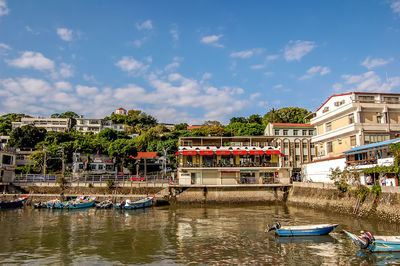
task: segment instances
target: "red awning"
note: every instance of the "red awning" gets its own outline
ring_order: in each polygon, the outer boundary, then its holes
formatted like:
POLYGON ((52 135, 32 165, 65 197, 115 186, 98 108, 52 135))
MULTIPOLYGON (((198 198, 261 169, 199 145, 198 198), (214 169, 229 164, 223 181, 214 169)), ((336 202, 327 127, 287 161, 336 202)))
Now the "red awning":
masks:
POLYGON ((280 151, 278 150, 267 150, 266 153, 268 155, 279 155, 280 153, 280 151))
POLYGON ((264 153, 264 151, 260 150, 252 150, 248 153, 250 153, 250 155, 263 155, 264 153))
POLYGON ((218 150, 220 151, 216 151, 216 155, 230 155, 231 153, 231 151, 227 150, 223 151, 225 150, 218 150))
POLYGON ((235 150, 234 152, 233 150, 233 155, 247 155, 247 151, 245 150, 235 150))
POLYGON ((215 153, 212 151, 200 151, 199 154, 202 155, 212 155, 215 153))
POLYGON ((179 156, 179 151, 175 153, 175 156, 179 156))
POLYGON ((197 151, 184 151, 183 150, 182 155, 197 155, 197 151))

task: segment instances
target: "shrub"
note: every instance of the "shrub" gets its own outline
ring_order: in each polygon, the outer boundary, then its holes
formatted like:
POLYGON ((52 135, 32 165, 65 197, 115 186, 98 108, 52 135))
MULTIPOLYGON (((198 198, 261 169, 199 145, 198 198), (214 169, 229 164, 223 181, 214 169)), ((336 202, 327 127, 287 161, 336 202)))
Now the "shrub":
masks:
POLYGON ((110 189, 114 186, 114 180, 110 179, 107 179, 106 182, 106 186, 109 190, 110 189))
POLYGON ((88 188, 92 188, 93 186, 93 184, 92 183, 88 183, 88 188))
POLYGON ((67 183, 67 181, 64 177, 60 177, 56 179, 56 183, 63 189, 64 189, 67 183))
POLYGON ((360 201, 360 202, 364 202, 366 198, 370 192, 370 189, 367 187, 363 185, 360 185, 354 192, 356 196, 357 196, 360 201))
POLYGON ((382 191, 382 189, 380 185, 373 185, 371 189, 371 191, 374 195, 375 194, 376 197, 379 197, 381 195, 382 191))

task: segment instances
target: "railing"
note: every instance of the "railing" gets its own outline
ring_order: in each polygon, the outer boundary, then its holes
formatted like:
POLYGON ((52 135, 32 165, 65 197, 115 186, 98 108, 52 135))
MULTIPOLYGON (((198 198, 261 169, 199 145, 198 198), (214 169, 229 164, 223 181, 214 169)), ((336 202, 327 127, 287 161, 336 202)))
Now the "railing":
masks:
MULTIPOLYGON (((93 185, 96 184, 105 184, 108 180, 112 180, 116 186, 127 186, 135 184, 150 184, 148 183, 157 184, 162 184, 171 182, 170 176, 164 177, 160 175, 149 175, 145 176, 141 175, 138 176, 134 175, 85 175, 81 177, 65 176, 65 181, 67 182, 67 186, 74 184, 78 186, 83 185, 87 187, 89 183, 93 185)), ((16 176, 13 182, 20 185, 27 184, 43 185, 50 184, 56 184, 59 176, 55 175, 47 175, 44 177, 39 174, 27 174, 16 176)))
POLYGON ((377 159, 373 158, 371 159, 358 160, 350 161, 346 161, 346 164, 350 166, 362 165, 375 164, 377 163, 377 159))
POLYGON ((180 167, 189 168, 219 168, 246 167, 278 167, 278 163, 265 162, 263 163, 255 163, 248 162, 239 164, 221 163, 209 163, 201 164, 185 163, 180 165, 180 167))

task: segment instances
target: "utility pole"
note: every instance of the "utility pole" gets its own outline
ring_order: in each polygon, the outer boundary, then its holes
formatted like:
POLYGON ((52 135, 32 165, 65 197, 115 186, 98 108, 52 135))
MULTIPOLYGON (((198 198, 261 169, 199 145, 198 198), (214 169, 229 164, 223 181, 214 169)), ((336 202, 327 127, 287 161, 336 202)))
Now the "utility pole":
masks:
POLYGON ((46 147, 43 147, 43 157, 44 155, 43 164, 43 178, 46 179, 46 170, 47 164, 46 151, 46 147))
POLYGON ((62 164, 62 175, 61 175, 64 180, 65 167, 65 163, 64 152, 64 147, 61 147, 61 154, 62 158, 61 156, 62 164))
POLYGON ((167 152, 169 148, 163 148, 164 156, 164 175, 163 177, 165 180, 166 176, 166 171, 167 165, 166 167, 167 163, 167 152))

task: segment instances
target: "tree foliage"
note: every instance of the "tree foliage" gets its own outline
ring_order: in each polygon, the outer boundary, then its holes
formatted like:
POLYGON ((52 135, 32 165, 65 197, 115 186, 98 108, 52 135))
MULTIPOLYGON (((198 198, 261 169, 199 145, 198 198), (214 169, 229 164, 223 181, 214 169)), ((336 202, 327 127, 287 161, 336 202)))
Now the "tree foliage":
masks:
POLYGON ((8 146, 16 148, 25 149, 31 149, 35 148, 36 144, 37 144, 45 139, 47 131, 43 128, 39 128, 32 125, 26 125, 21 127, 17 128, 11 132, 10 137, 8 144, 8 146))
POLYGON ((226 128, 226 130, 227 134, 231 135, 233 131, 233 136, 256 136, 263 135, 264 130, 264 126, 260 124, 256 123, 246 123, 237 122, 229 124, 226 128))
POLYGON ((0 116, 0 135, 9 135, 12 129, 12 122, 20 122, 22 117, 26 117, 25 116, 24 114, 10 113, 8 114, 7 114, 0 116))
POLYGON ((306 109, 297 107, 287 107, 276 110, 273 108, 266 114, 264 116, 262 120, 264 125, 266 125, 269 123, 305 123, 309 121, 305 117, 311 113, 311 112, 306 109))

